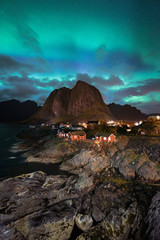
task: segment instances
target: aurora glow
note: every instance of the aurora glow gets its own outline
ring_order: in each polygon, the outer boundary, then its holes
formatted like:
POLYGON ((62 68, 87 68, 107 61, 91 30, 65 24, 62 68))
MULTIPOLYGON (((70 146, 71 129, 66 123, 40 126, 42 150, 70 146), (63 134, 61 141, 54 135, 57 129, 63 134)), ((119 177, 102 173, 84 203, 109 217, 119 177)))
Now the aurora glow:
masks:
POLYGON ((101 92, 106 103, 113 102, 123 104, 127 103, 137 107, 144 112, 159 112, 160 98, 160 0, 155 0, 58 0, 0 0, 0 101, 7 100, 14 98, 21 100, 32 99, 37 101, 42 104, 51 91, 57 88, 65 86, 74 87, 76 80, 83 80, 97 87, 101 92))

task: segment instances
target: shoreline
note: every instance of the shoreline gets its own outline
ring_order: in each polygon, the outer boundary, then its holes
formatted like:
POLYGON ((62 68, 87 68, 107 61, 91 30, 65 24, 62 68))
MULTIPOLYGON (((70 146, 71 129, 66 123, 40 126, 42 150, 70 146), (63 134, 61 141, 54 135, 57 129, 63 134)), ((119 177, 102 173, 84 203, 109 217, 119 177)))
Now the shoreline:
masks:
MULTIPOLYGON (((48 240, 55 239, 70 240, 74 239, 78 240, 87 239, 111 239, 115 240, 120 239, 143 239, 144 236, 148 237, 148 231, 152 228, 152 235, 156 236, 159 223, 156 217, 156 210, 160 208, 160 169, 158 163, 151 161, 145 153, 138 154, 134 149, 130 148, 130 143, 128 137, 124 136, 119 136, 116 143, 107 145, 103 143, 97 144, 89 141, 83 142, 82 141, 72 142, 56 138, 52 131, 51 135, 33 139, 32 142, 20 144, 20 148, 27 149, 24 155, 35 164, 43 164, 43 166, 58 164, 60 170, 64 170, 64 174, 55 174, 48 175, 41 171, 32 172, 13 177, 0 182, 0 190, 2 194, 0 197, 0 222, 1 230, 0 235, 1 239, 13 239, 17 238, 22 239, 26 237, 40 239, 48 240)), ((134 143, 132 139, 133 147, 134 143)))

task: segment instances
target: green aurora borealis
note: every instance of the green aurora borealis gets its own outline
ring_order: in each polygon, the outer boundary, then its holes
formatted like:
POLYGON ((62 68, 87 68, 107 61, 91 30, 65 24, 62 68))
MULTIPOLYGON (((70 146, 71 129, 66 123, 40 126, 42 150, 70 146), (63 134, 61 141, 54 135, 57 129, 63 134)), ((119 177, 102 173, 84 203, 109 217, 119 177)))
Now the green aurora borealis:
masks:
POLYGON ((0 101, 7 100, 15 98, 23 101, 28 99, 32 99, 42 104, 51 91, 60 87, 74 87, 76 80, 83 80, 97 87, 101 92, 106 103, 113 102, 123 104, 130 104, 138 108, 147 113, 155 112, 159 112, 160 96, 160 0, 153 0, 58 0, 0 0, 0 101))

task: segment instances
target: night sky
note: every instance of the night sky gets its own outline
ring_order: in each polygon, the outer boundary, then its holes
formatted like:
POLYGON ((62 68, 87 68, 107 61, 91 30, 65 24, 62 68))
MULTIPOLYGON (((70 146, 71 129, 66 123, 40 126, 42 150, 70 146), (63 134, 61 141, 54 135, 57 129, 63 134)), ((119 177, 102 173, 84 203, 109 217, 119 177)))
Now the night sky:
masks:
POLYGON ((77 80, 83 80, 93 85, 99 89, 106 103, 130 104, 140 109, 145 113, 160 112, 160 5, 160 0, 51 0, 0 0, 0 101, 12 99, 17 99, 23 101, 29 99, 34 100, 42 105, 50 92, 57 88, 64 87, 73 87, 77 80))

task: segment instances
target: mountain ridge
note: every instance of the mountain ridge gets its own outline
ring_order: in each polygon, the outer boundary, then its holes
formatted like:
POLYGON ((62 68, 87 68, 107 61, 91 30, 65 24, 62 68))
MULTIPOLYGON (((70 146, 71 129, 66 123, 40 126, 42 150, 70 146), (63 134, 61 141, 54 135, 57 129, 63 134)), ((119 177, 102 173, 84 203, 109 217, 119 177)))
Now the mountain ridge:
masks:
POLYGON ((0 122, 2 123, 17 122, 25 120, 35 113, 35 112, 39 110, 40 107, 38 107, 37 103, 33 101, 29 100, 22 102, 19 101, 14 99, 10 99, 12 100, 4 101, 0 102, 0 112, 3 114, 0 114, 0 122))
POLYGON ((36 102, 29 100, 22 102, 14 99, 7 101, 0 102, 0 112, 4 113, 0 117, 0 122, 16 122, 25 121, 25 123, 33 123, 52 122, 56 122, 67 121, 76 122, 94 120, 116 120, 137 121, 145 119, 148 115, 143 113, 138 109, 132 106, 127 104, 123 105, 113 103, 105 104, 101 94, 97 88, 83 81, 79 80, 76 84, 72 89, 65 87, 53 90, 49 95, 44 103, 43 107, 38 107, 36 102))

